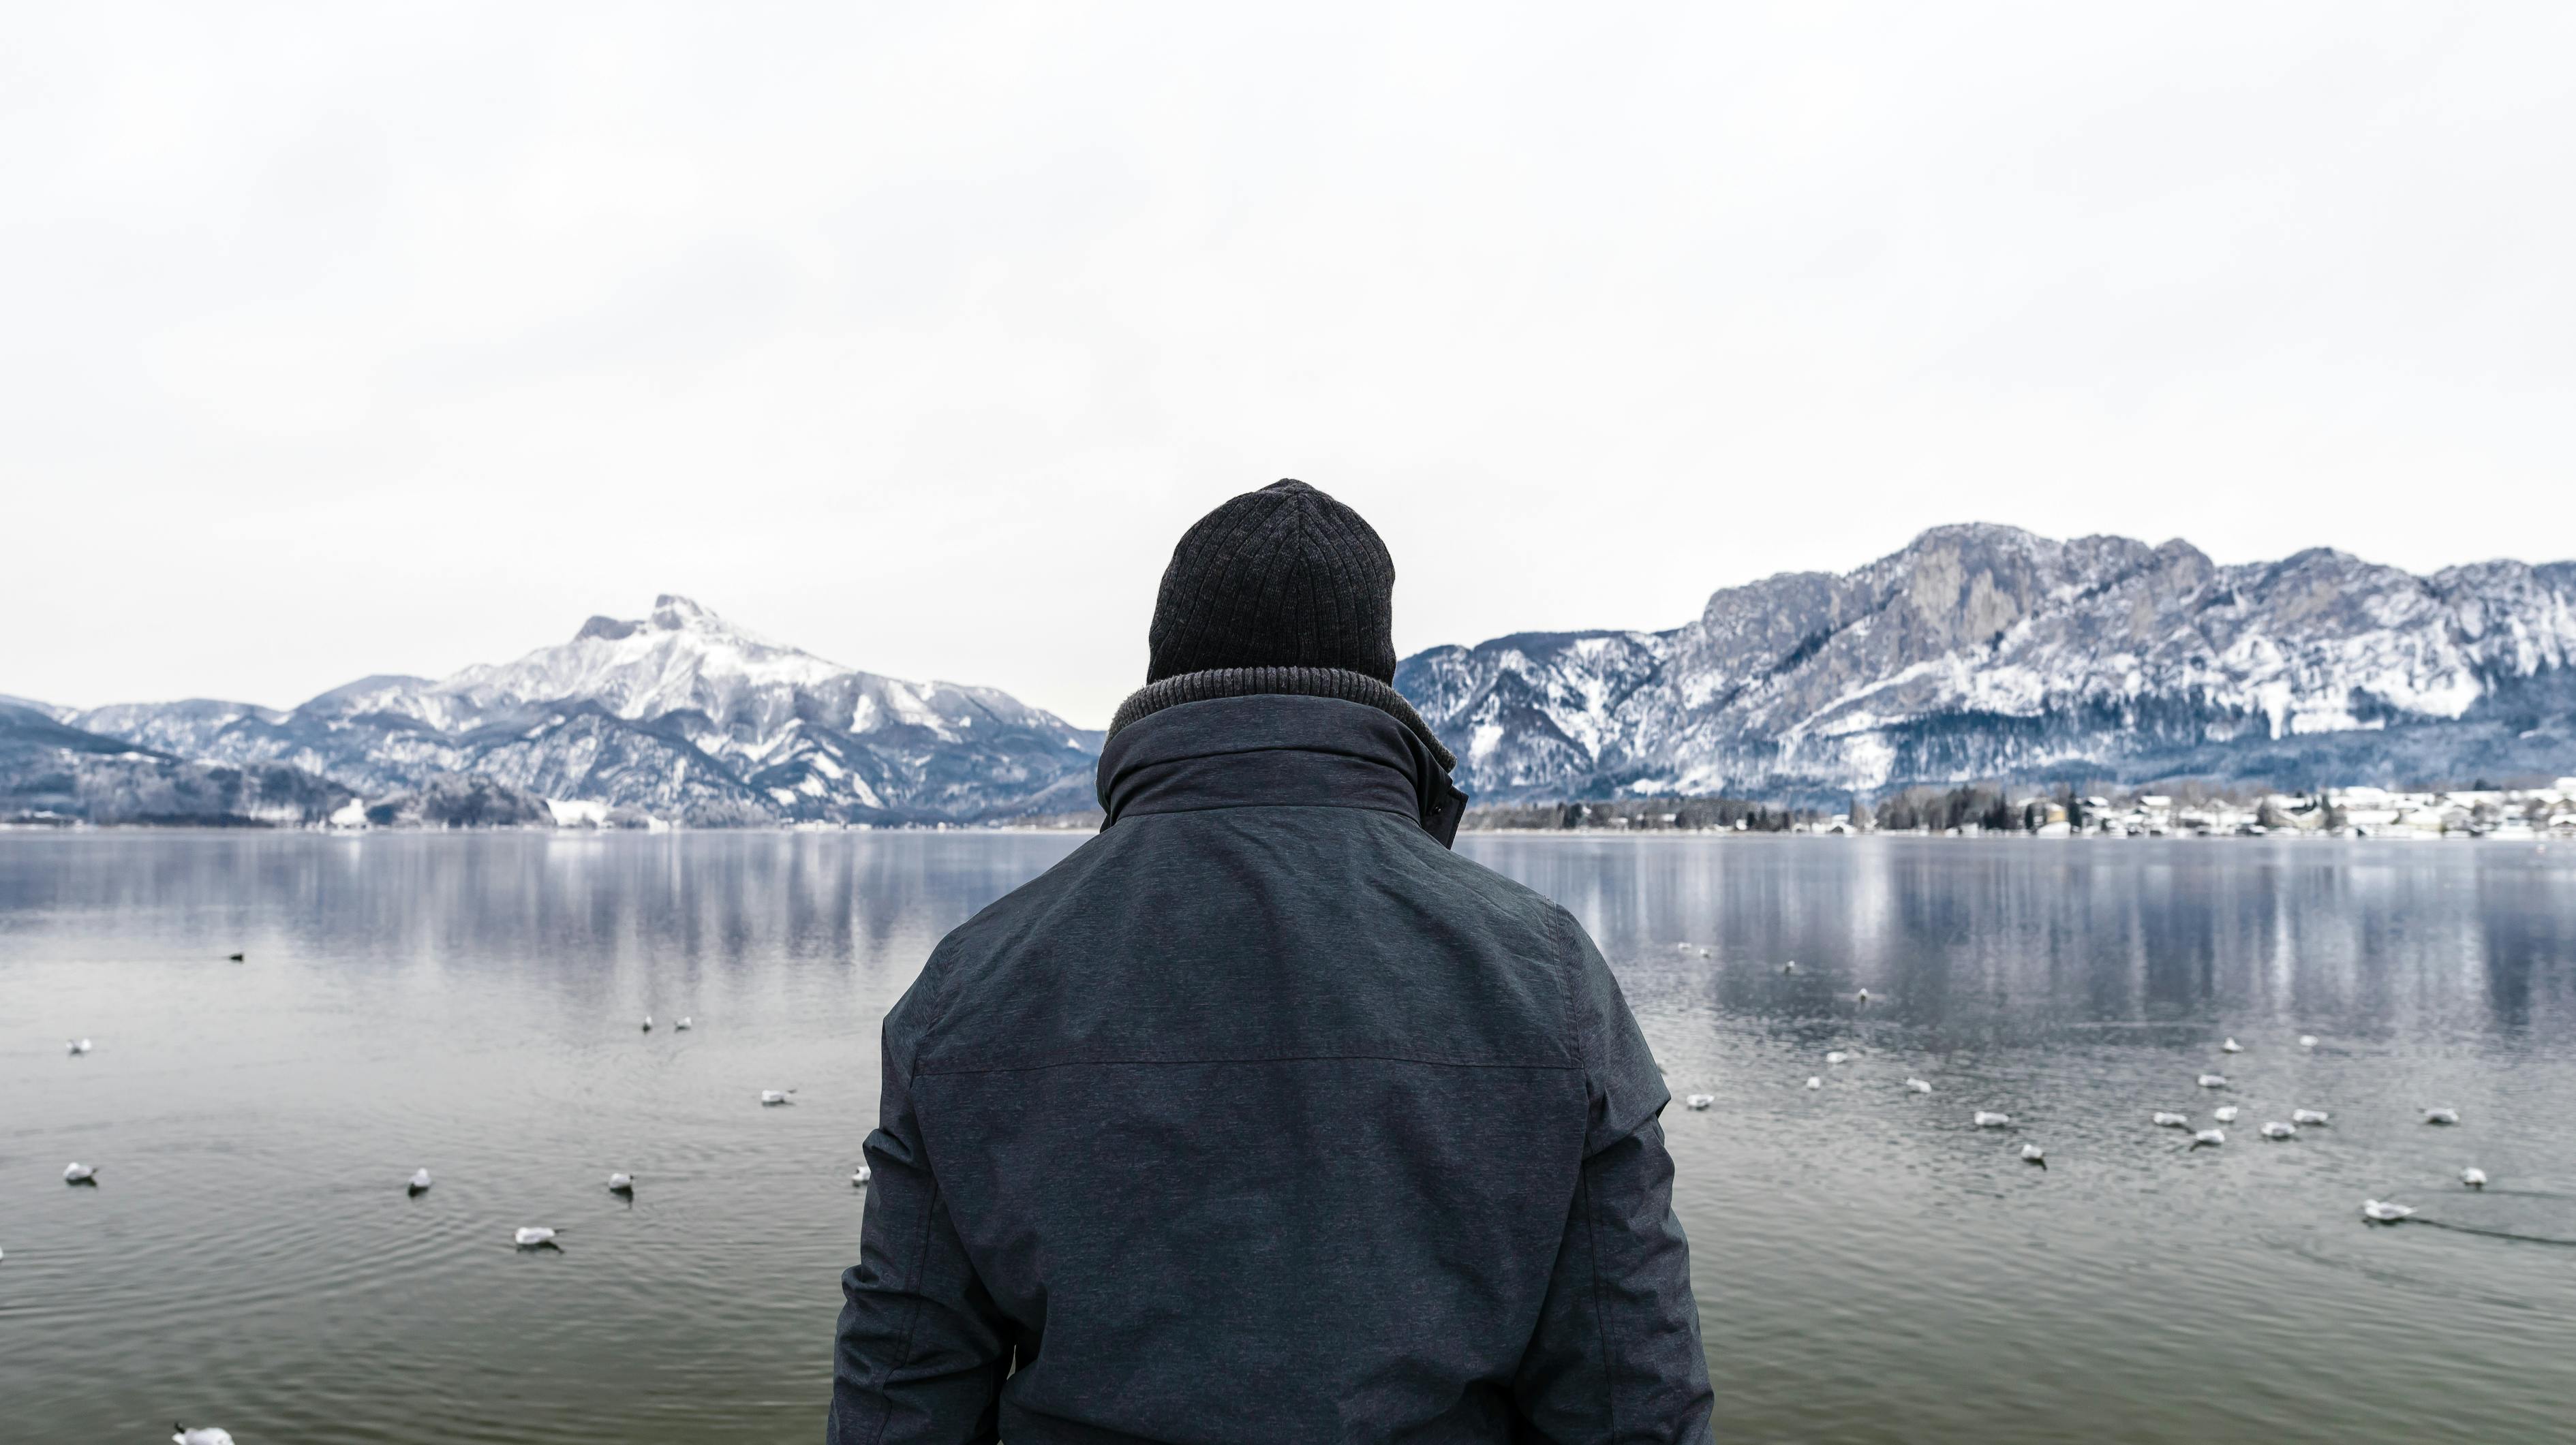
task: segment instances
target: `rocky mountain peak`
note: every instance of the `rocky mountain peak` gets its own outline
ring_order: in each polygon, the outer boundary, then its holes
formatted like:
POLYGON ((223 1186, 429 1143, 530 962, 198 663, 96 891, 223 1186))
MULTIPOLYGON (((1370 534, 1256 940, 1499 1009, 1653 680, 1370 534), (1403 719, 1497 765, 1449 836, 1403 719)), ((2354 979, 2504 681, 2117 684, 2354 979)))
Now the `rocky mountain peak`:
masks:
POLYGON ((2112 535, 2059 540, 1992 523, 1932 527, 1895 552, 1846 573, 1794 572, 1715 592, 1693 624, 1635 638, 1615 659, 1571 644, 1585 634, 1521 635, 1504 647, 1436 648, 1404 661, 1396 682, 1463 759, 1467 787, 1500 798, 1604 796, 1622 791, 1822 795, 1964 779, 2258 776, 2284 783, 2395 782, 2576 771, 2576 716, 2547 700, 2575 687, 2576 566, 2487 563, 2424 578, 2320 547, 2277 562, 2220 566, 2181 538, 2155 546, 2112 535))
POLYGON ((657 595, 650 617, 651 625, 668 630, 732 631, 716 613, 684 595, 666 594, 657 595))

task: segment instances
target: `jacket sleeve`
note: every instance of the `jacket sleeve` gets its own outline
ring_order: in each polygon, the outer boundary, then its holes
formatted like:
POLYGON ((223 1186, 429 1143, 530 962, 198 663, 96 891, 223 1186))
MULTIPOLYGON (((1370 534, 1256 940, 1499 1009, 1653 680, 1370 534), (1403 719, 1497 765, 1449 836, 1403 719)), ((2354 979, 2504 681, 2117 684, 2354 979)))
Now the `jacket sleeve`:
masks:
POLYGON ((859 1263, 843 1272, 844 1306, 839 1318, 827 1445, 984 1445, 998 1439, 998 1397, 1010 1353, 1008 1325, 974 1271, 931 1169, 913 1099, 915 1050, 906 1043, 909 1022, 925 1005, 930 969, 890 1014, 884 1027, 880 1123, 864 1144, 870 1172, 859 1263))
POLYGON ((1673 1168, 1658 1117, 1670 1097, 1630 1010, 1600 954, 1569 915, 1562 918, 1575 957, 1574 1018, 1586 1071, 1590 1112, 1582 1162, 1538 1327, 1513 1383, 1516 1405, 1532 1438, 1561 1442, 1707 1442, 1714 1403, 1691 1282, 1687 1241, 1672 1207, 1673 1168))

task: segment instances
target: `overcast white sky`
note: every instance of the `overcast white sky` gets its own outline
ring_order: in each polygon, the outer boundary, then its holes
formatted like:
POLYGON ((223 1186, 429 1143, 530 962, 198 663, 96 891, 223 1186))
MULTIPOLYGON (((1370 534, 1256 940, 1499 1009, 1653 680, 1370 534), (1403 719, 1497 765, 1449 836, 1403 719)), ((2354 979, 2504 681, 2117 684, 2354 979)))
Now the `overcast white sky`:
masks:
POLYGON ((1791 568, 1848 569, 1948 520, 2191 540, 2226 561, 2328 544, 2420 570, 2489 556, 2576 556, 2576 6, 1793 4, 1770 6, 754 6, 9 6, 0 45, 0 691, 72 703, 211 694, 285 705, 369 671, 444 672, 567 637, 589 613, 638 616, 666 589, 850 666, 992 684, 1094 726, 1141 677, 1153 584, 1181 528, 1227 494, 1296 474, 1356 504, 1394 549, 1401 649, 1543 627, 1677 625, 1716 587, 1791 568))

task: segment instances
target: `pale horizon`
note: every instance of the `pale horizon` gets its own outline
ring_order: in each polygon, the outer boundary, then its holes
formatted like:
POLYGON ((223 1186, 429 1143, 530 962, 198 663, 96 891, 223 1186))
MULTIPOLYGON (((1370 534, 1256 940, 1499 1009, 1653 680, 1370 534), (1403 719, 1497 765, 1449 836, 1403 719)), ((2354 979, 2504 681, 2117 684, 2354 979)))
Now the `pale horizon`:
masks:
POLYGON ((285 707, 358 677, 502 662, 674 591, 787 644, 871 673, 989 685, 1090 727, 1141 679, 1153 584, 1179 531, 1224 496, 1296 475, 1352 503, 1395 553, 1399 651, 1529 631, 1679 626, 1716 590, 1785 571, 1847 571, 1949 522, 2187 541, 2227 564, 2325 546, 2405 569, 2576 556, 2563 420, 2576 412, 2576 195, 2576 13, 2537 4, 2456 12, 2182 6, 2144 12, 1799 5, 1626 11, 958 7, 896 16, 791 5, 754 22, 682 8, 34 12, 10 20, 0 261, 22 284, 0 351, 1 480, 13 532, 0 603, 22 619, 0 664, 0 692, 71 706, 203 696, 285 707))

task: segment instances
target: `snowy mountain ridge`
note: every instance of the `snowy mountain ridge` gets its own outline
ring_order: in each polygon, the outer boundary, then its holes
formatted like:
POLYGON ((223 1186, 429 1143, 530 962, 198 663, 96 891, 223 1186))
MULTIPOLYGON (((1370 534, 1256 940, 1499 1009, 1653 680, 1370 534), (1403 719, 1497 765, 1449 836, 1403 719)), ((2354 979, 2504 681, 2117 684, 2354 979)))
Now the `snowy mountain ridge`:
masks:
POLYGON ((1714 593, 1696 621, 1668 631, 1520 634, 1469 647, 1432 648, 1403 660, 1396 683, 1462 758, 1461 782, 1487 801, 1667 793, 1816 797, 1976 779, 2144 781, 2185 776, 2296 785, 2576 771, 2568 670, 2576 655, 2576 563, 2485 562, 2421 577, 2322 548, 2274 562, 2219 566, 2187 543, 2092 537, 2063 542, 1988 523, 1933 528, 1899 551, 1846 574, 1788 573, 1714 593))
POLYGON ((60 715, 71 726, 185 757, 229 764, 274 763, 300 768, 371 798, 418 789, 442 774, 477 773, 547 799, 594 802, 673 820, 702 822, 959 822, 1087 806, 1100 737, 990 688, 906 681, 854 670, 760 636, 681 596, 663 595, 643 619, 590 618, 569 640, 436 680, 391 675, 363 678, 288 710, 206 700, 110 706, 60 715))

